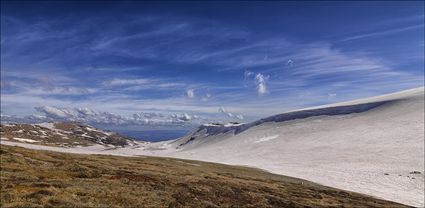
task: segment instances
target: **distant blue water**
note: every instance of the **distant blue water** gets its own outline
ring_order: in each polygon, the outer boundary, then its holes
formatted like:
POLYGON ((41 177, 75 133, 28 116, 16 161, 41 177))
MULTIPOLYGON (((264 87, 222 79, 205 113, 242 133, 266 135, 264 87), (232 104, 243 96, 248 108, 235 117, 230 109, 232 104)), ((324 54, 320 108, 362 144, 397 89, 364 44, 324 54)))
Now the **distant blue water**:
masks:
POLYGON ((169 140, 178 138, 182 136, 183 136, 189 132, 189 130, 115 130, 115 132, 119 133, 125 136, 131 137, 135 139, 149 141, 155 142, 169 140))

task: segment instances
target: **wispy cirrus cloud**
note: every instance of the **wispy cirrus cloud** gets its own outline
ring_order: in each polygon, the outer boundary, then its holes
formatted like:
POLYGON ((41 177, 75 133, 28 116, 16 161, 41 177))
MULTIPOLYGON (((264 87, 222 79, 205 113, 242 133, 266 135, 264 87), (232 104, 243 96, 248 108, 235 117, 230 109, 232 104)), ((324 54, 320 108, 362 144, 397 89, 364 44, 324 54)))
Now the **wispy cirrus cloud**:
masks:
POLYGON ((381 36, 388 35, 414 29, 424 28, 424 24, 422 23, 423 24, 418 24, 409 26, 405 26, 397 28, 388 29, 383 31, 379 31, 361 34, 356 35, 349 37, 344 38, 338 41, 344 42, 345 41, 351 41, 355 40, 381 36))
POLYGON ((21 110, 46 105, 67 108, 74 106, 86 106, 96 111, 109 112, 126 117, 140 111, 167 114, 177 113, 180 118, 186 119, 198 114, 212 119, 221 119, 229 111, 217 112, 218 106, 224 106, 242 115, 248 120, 296 108, 374 95, 423 85, 423 69, 410 63, 423 61, 423 54, 414 49, 409 53, 399 53, 396 58, 408 56, 409 62, 404 62, 382 53, 393 50, 381 50, 349 44, 355 40, 367 40, 373 37, 386 37, 415 31, 424 25, 408 23, 400 26, 355 33, 343 38, 343 42, 312 37, 304 39, 292 38, 283 31, 270 33, 257 31, 245 25, 231 24, 219 20, 177 15, 149 15, 134 14, 118 15, 113 18, 109 15, 87 16, 83 19, 72 14, 65 18, 45 19, 25 19, 10 13, 2 16, 1 54, 2 64, 2 110, 24 115, 34 110, 21 110))
POLYGON ((106 81, 103 82, 104 85, 109 86, 118 86, 135 85, 142 85, 147 84, 152 82, 151 80, 142 78, 134 79, 129 79, 113 78, 113 79, 106 81))

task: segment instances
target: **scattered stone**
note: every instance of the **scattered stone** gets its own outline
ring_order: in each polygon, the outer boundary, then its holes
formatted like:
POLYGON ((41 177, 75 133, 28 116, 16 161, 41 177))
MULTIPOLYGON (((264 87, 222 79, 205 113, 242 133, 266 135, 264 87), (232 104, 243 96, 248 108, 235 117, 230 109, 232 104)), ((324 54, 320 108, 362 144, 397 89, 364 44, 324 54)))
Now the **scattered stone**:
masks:
POLYGON ((388 173, 384 173, 384 175, 390 175, 388 173))

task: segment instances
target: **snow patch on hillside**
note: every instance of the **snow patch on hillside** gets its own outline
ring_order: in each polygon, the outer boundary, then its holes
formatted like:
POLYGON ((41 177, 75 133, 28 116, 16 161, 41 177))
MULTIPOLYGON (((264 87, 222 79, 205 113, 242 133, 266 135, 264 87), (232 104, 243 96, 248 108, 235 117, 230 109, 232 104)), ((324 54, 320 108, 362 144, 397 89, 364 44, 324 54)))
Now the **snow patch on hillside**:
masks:
POLYGON ((269 136, 261 137, 252 142, 255 143, 267 142, 267 141, 275 139, 279 137, 279 135, 271 135, 273 136, 269 136))
POLYGON ((44 123, 35 124, 37 125, 48 129, 56 131, 57 130, 55 126, 54 127, 54 123, 48 122, 44 123))
POLYGON ((18 141, 25 142, 33 143, 40 142, 35 140, 23 138, 14 137, 13 139, 18 141))

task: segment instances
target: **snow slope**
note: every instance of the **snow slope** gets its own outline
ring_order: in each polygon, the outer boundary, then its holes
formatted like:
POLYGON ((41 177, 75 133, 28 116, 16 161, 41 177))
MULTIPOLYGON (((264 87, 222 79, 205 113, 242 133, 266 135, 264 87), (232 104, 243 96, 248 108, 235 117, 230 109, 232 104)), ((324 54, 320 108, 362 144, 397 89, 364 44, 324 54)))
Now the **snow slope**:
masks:
MULTIPOLYGON (((103 154, 132 155, 151 155, 183 158, 238 165, 252 166, 264 169, 274 173, 296 177, 334 187, 370 195, 389 200, 420 207, 424 207, 424 87, 376 97, 300 110, 281 114, 245 124, 230 124, 226 125, 210 124, 201 126, 186 136, 173 141, 143 144, 136 146, 105 150, 83 149, 88 153, 94 151, 103 154)), ((34 148, 41 145, 19 143, 18 145, 34 148)), ((2 141, 2 144, 15 144, 8 141, 2 141)), ((73 151, 58 148, 54 151, 73 151)), ((75 152, 82 152, 81 148, 75 152)))
POLYGON ((302 178, 330 186, 362 193, 415 206, 424 207, 424 87, 420 88, 372 98, 326 106, 322 108, 314 108, 291 112, 274 116, 244 125, 229 127, 218 126, 214 131, 201 130, 202 136, 190 135, 193 141, 187 142, 187 137, 174 142, 180 145, 180 151, 169 154, 173 156, 231 164, 246 165, 265 169, 275 173, 302 178), (409 174, 414 171, 420 171, 422 174, 409 174))

